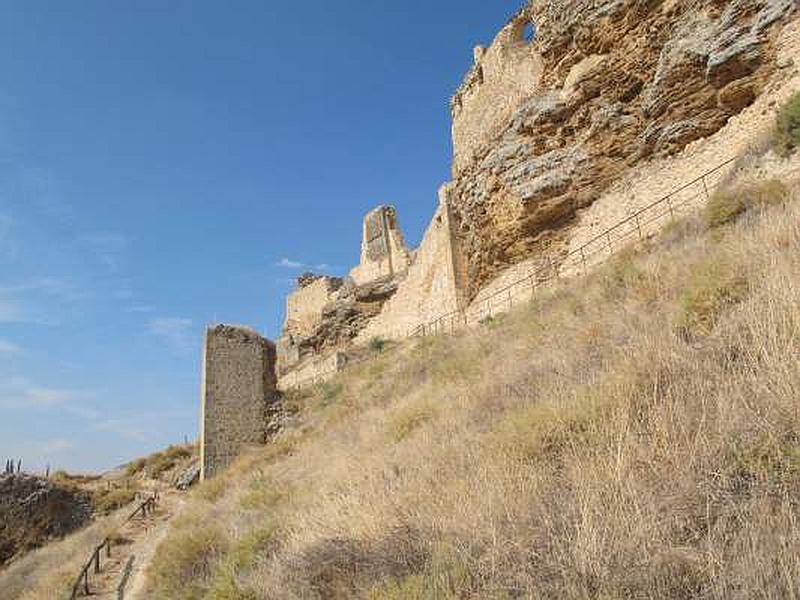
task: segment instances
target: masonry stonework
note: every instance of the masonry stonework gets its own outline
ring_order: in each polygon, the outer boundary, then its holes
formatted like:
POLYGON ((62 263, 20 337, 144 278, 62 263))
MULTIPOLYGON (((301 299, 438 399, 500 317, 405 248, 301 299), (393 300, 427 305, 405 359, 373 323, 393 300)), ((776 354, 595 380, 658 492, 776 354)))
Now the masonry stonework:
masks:
POLYGON ((745 0, 648 3, 607 0, 544 0, 530 3, 501 29, 488 48, 475 47, 474 63, 451 102, 453 156, 452 181, 441 187, 438 206, 418 248, 406 247, 394 206, 380 205, 364 216, 359 263, 343 279, 304 274, 287 300, 285 326, 276 348, 252 331, 235 328, 209 331, 204 389, 204 466, 210 474, 227 464, 245 443, 257 443, 265 438, 265 408, 275 396, 276 372, 281 390, 323 381, 368 352, 376 338, 399 339, 454 312, 467 323, 481 322, 502 289, 501 304, 512 305, 514 293, 529 295, 542 269, 560 269, 567 252, 667 188, 739 151, 769 127, 779 103, 798 87, 798 0, 745 0), (509 289, 509 284, 528 277, 531 288, 509 289))
POLYGON ((350 276, 357 285, 361 285, 383 277, 391 277, 404 273, 408 268, 410 256, 397 220, 397 210, 391 206, 378 206, 366 215, 363 222, 361 257, 359 265, 350 272, 350 276))
POLYGON ((397 293, 388 301, 379 315, 372 319, 356 340, 357 343, 366 343, 375 338, 398 339, 405 337, 421 324, 430 322, 445 314, 460 310, 464 303, 462 280, 465 268, 449 205, 449 187, 443 186, 439 193, 439 205, 434 215, 404 279, 399 285, 397 293))
POLYGON ((511 20, 497 35, 489 47, 476 46, 474 50, 474 64, 451 102, 453 156, 453 170, 454 176, 471 162, 476 150, 489 141, 501 131, 515 110, 524 100, 535 92, 542 76, 543 62, 530 36, 536 32, 527 11, 522 11, 511 20))
POLYGON ((205 479, 213 477, 230 465, 246 446, 262 444, 267 440, 270 409, 278 400, 276 384, 275 363, 276 358, 274 344, 251 329, 243 327, 220 325, 207 329, 203 364, 201 434, 201 478, 205 479))

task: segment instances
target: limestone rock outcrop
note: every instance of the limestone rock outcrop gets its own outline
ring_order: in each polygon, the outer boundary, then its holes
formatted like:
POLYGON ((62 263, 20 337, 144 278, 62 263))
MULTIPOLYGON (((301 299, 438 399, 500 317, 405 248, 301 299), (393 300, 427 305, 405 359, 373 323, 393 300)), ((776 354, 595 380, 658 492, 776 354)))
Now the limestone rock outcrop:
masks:
POLYGON ((397 291, 413 260, 413 254, 407 248, 398 222, 396 209, 391 206, 381 205, 370 211, 363 220, 360 262, 345 279, 305 273, 298 278, 297 289, 287 298, 287 315, 281 338, 277 342, 278 375, 284 375, 299 366, 304 360, 345 348, 363 331, 371 320, 380 313, 384 305, 397 291))
MULTIPOLYGON (((535 78, 525 71, 523 98, 515 87, 516 108, 499 131, 497 125, 469 136, 469 148, 462 148, 454 135, 456 157, 450 199, 467 265, 467 295, 470 299, 501 270, 534 254, 558 262, 570 225, 581 209, 591 204, 620 174, 648 158, 676 154, 692 141, 711 135, 753 101, 776 66, 773 44, 776 33, 796 6, 793 0, 607 0, 551 0, 533 2, 502 31, 493 45, 510 46, 513 52, 485 51, 518 62, 520 55, 536 66, 535 78), (536 34, 530 42, 519 34, 528 22, 536 34)), ((456 98, 467 90, 476 99, 476 71, 484 54, 479 52, 479 59, 456 98)), ((453 106, 454 132, 462 128, 463 108, 453 106)), ((501 69, 503 73, 515 72, 510 66, 501 69)), ((497 94, 486 93, 488 101, 497 94)))

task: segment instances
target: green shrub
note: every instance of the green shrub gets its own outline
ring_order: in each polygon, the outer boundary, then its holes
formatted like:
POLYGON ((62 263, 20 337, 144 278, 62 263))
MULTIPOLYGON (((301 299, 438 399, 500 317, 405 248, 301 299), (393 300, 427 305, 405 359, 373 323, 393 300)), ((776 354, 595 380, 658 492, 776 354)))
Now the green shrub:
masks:
POLYGON ((240 502, 242 507, 249 510, 268 511, 273 512, 269 509, 274 509, 279 503, 287 497, 288 493, 286 487, 279 484, 273 479, 259 475, 252 479, 249 483, 247 491, 242 496, 240 502))
POLYGON ((194 495, 208 502, 215 502, 224 495, 228 485, 226 478, 222 476, 218 476, 218 477, 207 479, 195 487, 194 491, 194 495))
POLYGON ((190 449, 184 446, 177 446, 171 445, 165 451, 155 454, 147 460, 147 472, 150 478, 158 479, 162 474, 174 468, 179 461, 190 457, 192 453, 190 449))
POLYGON ((150 575, 160 597, 176 600, 193 600, 203 598, 207 592, 222 555, 228 548, 228 543, 222 532, 211 523, 195 523, 175 532, 159 545, 151 567, 150 575))
POLYGON ((721 191, 714 194, 706 206, 704 215, 706 224, 710 230, 733 222, 746 212, 784 203, 790 197, 790 193, 784 184, 776 180, 769 180, 760 183, 742 186, 733 189, 721 191))
POLYGON ((435 417, 436 412, 432 406, 428 404, 405 407, 389 417, 387 424, 387 428, 389 433, 394 440, 398 442, 406 438, 418 428, 435 417))
POLYGON ((251 590, 242 589, 237 582, 237 573, 251 569, 256 562, 260 553, 264 551, 273 541, 275 530, 272 526, 252 531, 238 541, 232 549, 226 556, 224 563, 218 569, 212 586, 204 600, 255 600, 258 596, 251 590))
POLYGON ((381 337, 375 337, 370 340, 369 345, 371 352, 378 354, 382 353, 387 345, 387 341, 381 337))
POLYGON ((97 492, 95 496, 95 507, 98 513, 103 514, 108 514, 133 502, 136 496, 137 490, 133 488, 129 489, 121 488, 116 488, 109 490, 102 490, 97 492))
POLYGON ((777 117, 775 139, 776 148, 779 154, 787 156, 794 152, 800 145, 800 91, 793 96, 789 100, 780 111, 777 117))
MULTIPOLYGON (((467 593, 472 586, 472 578, 469 567, 455 549, 445 548, 443 544, 438 544, 423 572, 415 573, 400 577, 392 577, 374 586, 366 595, 367 600, 454 600, 458 598, 475 597, 467 593)), ((509 596, 503 595, 490 595, 491 600, 503 600, 509 596)), ((482 597, 488 600, 489 596, 483 595, 482 597)))
POLYGON ((716 259, 710 259, 693 266, 689 279, 680 296, 680 313, 678 317, 678 329, 687 334, 707 334, 712 331, 721 313, 727 308, 743 300, 747 293, 748 285, 746 277, 727 261, 716 259))
POLYGON ((140 458, 128 464, 126 468, 126 472, 128 476, 134 476, 140 473, 146 466, 147 462, 145 458, 140 458))
POLYGON ((591 436, 596 424, 602 419, 612 402, 612 394, 608 393, 601 387, 594 388, 587 387, 576 390, 576 396, 570 405, 561 407, 536 404, 519 408, 506 414, 489 436, 490 444, 508 455, 526 461, 535 461, 559 452, 568 443, 591 436))
POLYGON ((323 382, 317 385, 318 393, 318 397, 320 398, 322 406, 326 406, 336 401, 339 397, 343 390, 343 385, 339 382, 323 382))

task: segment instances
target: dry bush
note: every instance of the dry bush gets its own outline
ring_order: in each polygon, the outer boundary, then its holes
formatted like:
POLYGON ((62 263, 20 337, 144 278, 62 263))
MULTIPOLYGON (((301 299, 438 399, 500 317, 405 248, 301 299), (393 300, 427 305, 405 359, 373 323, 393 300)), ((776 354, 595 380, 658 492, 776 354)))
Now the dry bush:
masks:
POLYGON ((709 334, 720 316, 733 305, 739 303, 745 298, 748 288, 748 281, 741 265, 733 265, 723 256, 715 256, 710 258, 704 258, 698 263, 691 266, 689 276, 680 296, 680 313, 678 319, 678 327, 686 334, 709 334))
POLYGON ((208 521, 205 514, 196 513, 183 516, 173 528, 169 537, 159 545, 148 572, 153 585, 158 589, 162 597, 177 600, 193 600, 205 597, 213 583, 218 565, 224 552, 229 549, 227 538, 218 523, 208 521))
POLYGON ((776 180, 769 180, 763 182, 734 186, 715 193, 706 206, 705 211, 705 220, 709 227, 714 228, 729 224, 735 221, 742 215, 747 212, 762 210, 767 207, 782 204, 790 197, 789 191, 784 184, 776 180))
POLYGON ((109 514, 132 503, 137 497, 137 488, 118 488, 106 489, 102 488, 95 492, 95 508, 98 513, 105 515, 109 514))
MULTIPOLYGON (((204 549, 201 598, 366 598, 371 600, 475 598, 788 598, 800 590, 800 413, 797 408, 800 386, 800 206, 778 202, 715 231, 706 231, 699 219, 675 227, 667 241, 625 253, 594 274, 537 294, 534 301, 484 329, 408 343, 348 371, 329 384, 295 395, 295 424, 272 445, 247 456, 227 474, 213 503, 198 496, 191 502, 204 511, 191 527, 221 526, 204 549)), ((176 561, 152 591, 152 597, 171 597, 165 582, 177 578, 184 568, 176 561)), ((195 541, 178 526, 170 539, 195 541)))
POLYGON ((178 446, 172 445, 162 452, 157 453, 147 458, 145 469, 150 478, 157 479, 164 473, 172 469, 181 461, 190 458, 193 453, 193 446, 178 446))

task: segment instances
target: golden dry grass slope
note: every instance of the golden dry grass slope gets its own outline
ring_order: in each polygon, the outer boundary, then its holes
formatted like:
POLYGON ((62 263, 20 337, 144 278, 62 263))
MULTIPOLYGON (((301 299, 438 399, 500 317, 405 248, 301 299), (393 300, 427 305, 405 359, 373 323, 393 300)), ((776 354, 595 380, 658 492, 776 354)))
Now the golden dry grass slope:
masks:
POLYGON ((477 330, 402 345, 314 389, 286 399, 295 410, 291 425, 270 445, 247 454, 225 476, 202 485, 158 551, 150 569, 150 598, 231 600, 235 599, 668 598, 792 598, 800 591, 800 208, 798 188, 772 182, 727 191, 705 213, 672 224, 659 237, 627 250, 601 270, 540 294, 532 303, 477 330))

